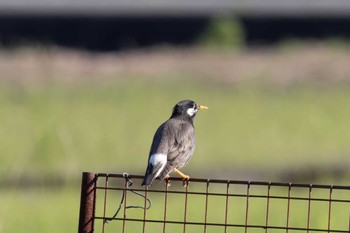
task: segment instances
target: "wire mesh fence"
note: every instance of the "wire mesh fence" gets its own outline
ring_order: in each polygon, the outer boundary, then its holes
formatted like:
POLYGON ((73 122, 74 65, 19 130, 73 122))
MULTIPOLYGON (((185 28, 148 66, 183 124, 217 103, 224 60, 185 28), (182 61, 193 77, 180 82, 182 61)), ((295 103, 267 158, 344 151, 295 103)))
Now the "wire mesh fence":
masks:
POLYGON ((182 179, 176 178, 170 178, 171 186, 166 185, 162 182, 156 182, 149 188, 141 187, 143 176, 123 174, 83 173, 79 227, 79 232, 125 232, 201 232, 208 233, 212 232, 259 233, 276 233, 280 232, 291 233, 327 232, 350 233, 350 186, 338 186, 326 185, 247 181, 208 179, 190 179, 190 183, 184 188, 182 179))

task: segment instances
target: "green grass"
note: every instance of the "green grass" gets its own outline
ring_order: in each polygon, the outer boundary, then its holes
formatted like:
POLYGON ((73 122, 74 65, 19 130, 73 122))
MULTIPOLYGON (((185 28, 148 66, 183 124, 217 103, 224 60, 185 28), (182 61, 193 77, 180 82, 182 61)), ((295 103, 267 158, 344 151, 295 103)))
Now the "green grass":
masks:
POLYGON ((209 106, 209 110, 200 112, 196 118, 197 140, 197 150, 187 169, 199 172, 213 163, 217 164, 213 172, 224 169, 235 168, 258 168, 271 169, 296 167, 305 164, 314 164, 319 165, 345 160, 349 152, 350 128, 350 94, 347 86, 314 87, 307 85, 280 90, 261 86, 223 86, 204 83, 174 81, 170 84, 139 80, 130 82, 114 83, 107 85, 80 85, 71 87, 53 85, 32 88, 7 86, 2 88, 0 95, 1 113, 0 150, 1 178, 27 173, 34 175, 43 174, 56 174, 62 176, 76 176, 86 170, 97 171, 143 173, 148 154, 149 146, 156 128, 169 117, 172 107, 178 100, 189 98, 209 106))
POLYGON ((0 213, 0 232, 26 232, 30 233, 47 232, 77 232, 79 211, 80 198, 78 188, 70 188, 62 190, 58 189, 50 190, 44 189, 24 190, 3 190, 0 194, 0 202, 1 206, 0 213))

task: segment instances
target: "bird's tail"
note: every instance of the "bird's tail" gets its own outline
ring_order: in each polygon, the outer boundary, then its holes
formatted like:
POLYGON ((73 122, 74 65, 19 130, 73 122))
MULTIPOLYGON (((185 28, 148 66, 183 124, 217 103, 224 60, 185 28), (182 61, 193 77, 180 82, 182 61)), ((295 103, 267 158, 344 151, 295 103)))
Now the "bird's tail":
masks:
POLYGON ((156 174, 152 171, 154 170, 152 165, 149 164, 146 171, 144 178, 144 179, 141 185, 144 186, 150 186, 153 181, 156 177, 156 174))
POLYGON ((155 174, 145 174, 144 180, 143 181, 141 185, 144 186, 150 186, 153 181, 155 178, 155 174))

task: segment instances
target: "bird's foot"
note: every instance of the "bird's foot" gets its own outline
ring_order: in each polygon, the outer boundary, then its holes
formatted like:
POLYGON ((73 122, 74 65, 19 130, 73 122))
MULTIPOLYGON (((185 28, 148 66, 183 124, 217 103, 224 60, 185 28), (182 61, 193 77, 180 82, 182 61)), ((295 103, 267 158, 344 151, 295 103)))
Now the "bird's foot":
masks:
POLYGON ((170 187, 171 185, 170 181, 169 180, 170 176, 168 175, 166 175, 165 179, 164 177, 165 186, 170 187))
POLYGON ((189 182, 190 176, 186 175, 177 169, 175 167, 174 171, 180 175, 183 179, 183 186, 186 187, 188 186, 189 182))
POLYGON ((186 187, 184 188, 188 187, 188 186, 190 182, 189 181, 190 177, 188 176, 187 176, 183 178, 183 187, 186 187))

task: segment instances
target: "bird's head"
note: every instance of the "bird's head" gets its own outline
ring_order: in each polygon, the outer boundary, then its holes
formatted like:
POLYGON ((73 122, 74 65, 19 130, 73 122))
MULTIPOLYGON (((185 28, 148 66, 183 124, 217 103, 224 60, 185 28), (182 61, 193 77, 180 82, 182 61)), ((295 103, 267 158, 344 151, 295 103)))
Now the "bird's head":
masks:
POLYGON ((203 110, 208 109, 208 107, 201 105, 200 105, 195 102, 191 100, 183 100, 179 102, 174 106, 171 118, 176 117, 187 117, 194 118, 196 114, 199 110, 203 110))

